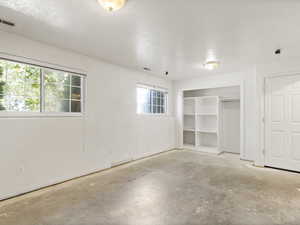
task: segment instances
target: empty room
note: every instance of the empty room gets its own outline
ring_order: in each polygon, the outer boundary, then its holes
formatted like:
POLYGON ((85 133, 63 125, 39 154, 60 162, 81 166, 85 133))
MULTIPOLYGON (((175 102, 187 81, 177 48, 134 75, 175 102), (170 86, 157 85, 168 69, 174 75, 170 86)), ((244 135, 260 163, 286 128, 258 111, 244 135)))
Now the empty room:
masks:
POLYGON ((300 225, 300 4, 297 0, 86 0, 0 0, 0 225, 300 225))

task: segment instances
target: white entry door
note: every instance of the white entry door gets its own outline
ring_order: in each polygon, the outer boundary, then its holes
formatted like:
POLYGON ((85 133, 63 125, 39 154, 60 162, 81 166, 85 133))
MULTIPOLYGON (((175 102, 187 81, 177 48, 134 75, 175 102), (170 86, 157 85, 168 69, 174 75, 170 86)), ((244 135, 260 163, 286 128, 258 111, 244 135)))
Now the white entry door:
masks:
POLYGON ((300 171, 300 73, 299 75, 285 76, 270 78, 266 79, 266 150, 265 165, 268 166, 296 171, 300 171))

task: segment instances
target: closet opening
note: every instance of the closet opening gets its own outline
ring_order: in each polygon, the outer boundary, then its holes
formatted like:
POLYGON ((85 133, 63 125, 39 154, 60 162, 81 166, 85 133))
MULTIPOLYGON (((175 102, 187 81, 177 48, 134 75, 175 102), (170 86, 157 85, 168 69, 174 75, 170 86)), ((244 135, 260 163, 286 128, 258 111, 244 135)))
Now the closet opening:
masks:
POLYGON ((243 125, 241 87, 239 86, 231 86, 229 87, 223 87, 192 90, 187 90, 183 92, 183 148, 218 154, 226 152, 226 153, 239 154, 241 159, 243 152, 243 129, 242 131, 243 125))

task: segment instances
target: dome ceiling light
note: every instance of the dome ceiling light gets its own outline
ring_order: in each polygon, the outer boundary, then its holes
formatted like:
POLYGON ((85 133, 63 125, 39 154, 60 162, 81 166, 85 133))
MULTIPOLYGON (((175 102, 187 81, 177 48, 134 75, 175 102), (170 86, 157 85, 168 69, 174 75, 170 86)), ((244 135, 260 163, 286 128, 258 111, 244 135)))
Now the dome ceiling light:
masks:
POLYGON ((220 62, 218 61, 208 61, 203 65, 205 69, 209 70, 213 70, 218 68, 220 64, 220 62))
POLYGON ((127 0, 97 0, 102 7, 108 11, 112 12, 113 11, 119 10, 119 9, 123 8, 127 0))

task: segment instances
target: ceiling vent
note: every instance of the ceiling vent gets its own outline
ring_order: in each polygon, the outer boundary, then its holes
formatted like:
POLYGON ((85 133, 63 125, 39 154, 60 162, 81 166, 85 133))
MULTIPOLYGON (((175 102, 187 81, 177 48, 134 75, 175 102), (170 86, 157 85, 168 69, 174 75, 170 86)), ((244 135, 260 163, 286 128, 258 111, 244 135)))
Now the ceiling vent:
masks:
POLYGON ((13 27, 15 26, 15 23, 11 22, 6 20, 0 19, 0 24, 2 24, 13 27))

